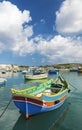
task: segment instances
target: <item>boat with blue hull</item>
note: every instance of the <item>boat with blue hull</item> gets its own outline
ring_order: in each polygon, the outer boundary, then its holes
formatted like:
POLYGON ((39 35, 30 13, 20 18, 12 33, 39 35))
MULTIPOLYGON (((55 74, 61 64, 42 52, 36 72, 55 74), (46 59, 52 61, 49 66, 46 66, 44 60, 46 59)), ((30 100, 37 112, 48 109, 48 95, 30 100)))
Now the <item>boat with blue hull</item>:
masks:
POLYGON ((18 89, 11 88, 12 95, 12 99, 14 103, 19 109, 21 113, 25 114, 26 118, 29 118, 29 116, 44 112, 53 110, 59 108, 64 102, 68 96, 68 95, 70 91, 70 86, 68 82, 60 76, 58 76, 57 79, 54 80, 54 79, 47 80, 46 82, 42 83, 38 86, 35 86, 21 90, 16 90, 18 89))
POLYGON ((48 74, 58 74, 59 73, 59 69, 52 69, 48 71, 48 74))

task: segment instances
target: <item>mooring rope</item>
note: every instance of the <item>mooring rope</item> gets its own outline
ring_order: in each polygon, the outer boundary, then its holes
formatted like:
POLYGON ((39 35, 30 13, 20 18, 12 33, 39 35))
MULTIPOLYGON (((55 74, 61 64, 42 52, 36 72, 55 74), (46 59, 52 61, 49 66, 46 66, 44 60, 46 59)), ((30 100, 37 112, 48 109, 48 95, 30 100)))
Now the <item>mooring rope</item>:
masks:
MULTIPOLYGON (((56 124, 61 118, 67 110, 69 106, 71 103, 70 101, 69 101, 66 107, 60 115, 50 127, 49 130, 52 130, 56 124)), ((79 89, 74 86, 69 82, 68 82, 74 89, 74 91, 78 90, 79 89)), ((63 74, 60 74, 64 80, 66 79, 61 75, 63 74)), ((72 98, 72 94, 74 93, 71 93, 70 98, 72 98)))
MULTIPOLYGON (((68 82, 71 86, 72 87, 77 90, 79 89, 77 88, 69 82, 68 82)), ((65 79, 61 73, 62 78, 65 80, 65 79)))
POLYGON ((11 98, 8 103, 7 105, 1 114, 0 117, 1 118, 6 111, 12 100, 12 98, 11 98))

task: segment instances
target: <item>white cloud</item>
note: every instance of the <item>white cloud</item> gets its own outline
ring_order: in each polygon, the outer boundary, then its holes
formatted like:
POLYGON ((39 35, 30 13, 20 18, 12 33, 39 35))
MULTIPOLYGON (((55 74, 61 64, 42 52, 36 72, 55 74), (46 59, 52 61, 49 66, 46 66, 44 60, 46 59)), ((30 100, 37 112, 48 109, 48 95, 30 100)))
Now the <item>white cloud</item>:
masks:
MULTIPOLYGON (((33 26, 29 26, 28 24, 32 19, 28 10, 24 10, 23 12, 17 8, 17 6, 7 1, 2 1, 4 2, 0 2, 0 53, 6 50, 11 51, 15 54, 19 54, 21 56, 34 53, 36 52, 41 55, 43 56, 42 59, 42 64, 44 61, 47 65, 47 63, 53 63, 51 64, 57 63, 76 62, 81 62, 82 60, 82 39, 79 35, 79 37, 63 37, 60 35, 55 36, 49 40, 50 39, 48 36, 47 40, 43 39, 40 35, 35 37, 36 38, 31 38, 31 37, 33 34, 33 26), (24 27, 23 29, 24 22, 25 23, 27 23, 24 27)), ((77 0, 72 1, 74 0, 65 0, 62 5, 59 11, 57 12, 56 27, 58 31, 65 34, 68 33, 68 34, 73 33, 79 33, 82 31, 82 27, 80 24, 81 20, 82 22, 81 6, 82 4, 81 0, 75 1, 77 0)), ((44 22, 42 19, 41 22, 44 22)))
POLYGON ((82 32, 82 0, 65 0, 62 4, 60 9, 56 12, 56 28, 59 33, 68 34, 76 34, 74 33, 79 34, 81 34, 82 32))
POLYGON ((59 35, 57 36, 56 36, 52 39, 49 41, 44 40, 40 38, 40 42, 38 39, 39 43, 37 45, 37 50, 40 54, 45 56, 47 58, 47 62, 55 64, 53 63, 61 63, 76 62, 80 62, 82 59, 82 43, 80 37, 78 38, 74 38, 76 39, 69 37, 63 37, 59 35))
POLYGON ((43 24, 45 24, 45 20, 43 19, 42 19, 39 21, 43 24))
MULTIPOLYGON (((19 52, 20 55, 21 53, 22 52, 24 47, 26 46, 27 49, 28 47, 27 51, 28 49, 27 53, 31 51, 32 51, 32 49, 29 49, 29 46, 31 46, 29 41, 28 42, 28 38, 32 36, 33 32, 33 27, 31 26, 27 26, 24 28, 23 29, 23 24, 26 23, 28 24, 32 19, 30 15, 30 12, 27 10, 22 11, 18 9, 16 5, 14 5, 11 3, 7 1, 2 1, 4 2, 0 2, 0 48, 2 51, 4 45, 4 50, 8 50, 12 51, 19 52)), ((31 48, 33 47, 30 47, 31 48)))
POLYGON ((12 48, 12 51, 15 53, 20 54, 18 55, 23 56, 27 54, 31 54, 31 53, 35 52, 36 48, 36 46, 31 39, 29 42, 28 40, 24 41, 24 39, 22 43, 20 40, 20 44, 18 43, 16 43, 16 46, 12 48))

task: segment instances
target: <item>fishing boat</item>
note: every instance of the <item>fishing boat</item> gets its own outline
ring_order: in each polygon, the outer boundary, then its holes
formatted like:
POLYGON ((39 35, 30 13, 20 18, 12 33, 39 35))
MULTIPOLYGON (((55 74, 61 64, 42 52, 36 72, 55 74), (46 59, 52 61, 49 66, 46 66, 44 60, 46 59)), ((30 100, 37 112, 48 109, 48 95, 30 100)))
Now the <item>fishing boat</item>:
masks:
POLYGON ((48 74, 58 74, 59 73, 59 69, 52 69, 48 71, 48 74))
POLYGON ((62 105, 63 105, 64 102, 68 96, 68 94, 70 91, 70 85, 67 81, 67 80, 64 79, 60 76, 58 76, 55 80, 53 79, 47 80, 46 82, 42 83, 37 86, 35 86, 28 88, 20 90, 13 88, 11 88, 12 98, 12 99, 14 103, 19 109, 21 113, 25 114, 26 117, 28 120, 29 116, 44 112, 50 111, 58 108, 62 105))
POLYGON ((35 75, 31 74, 28 74, 24 75, 24 78, 30 80, 31 80, 44 79, 48 77, 48 74, 46 73, 43 73, 39 74, 33 74, 35 75))
POLYGON ((77 72, 78 70, 78 68, 74 67, 72 68, 70 68, 69 71, 72 72, 77 72))

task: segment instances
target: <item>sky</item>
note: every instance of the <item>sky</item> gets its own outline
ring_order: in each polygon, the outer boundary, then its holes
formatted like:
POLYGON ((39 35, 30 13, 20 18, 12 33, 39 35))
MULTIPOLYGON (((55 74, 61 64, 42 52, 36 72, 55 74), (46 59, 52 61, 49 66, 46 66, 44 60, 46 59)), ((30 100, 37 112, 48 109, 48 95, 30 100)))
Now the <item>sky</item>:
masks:
POLYGON ((13 64, 29 66, 51 65, 55 64, 74 63, 82 63, 82 0, 30 0, 0 0, 0 64, 13 64))

